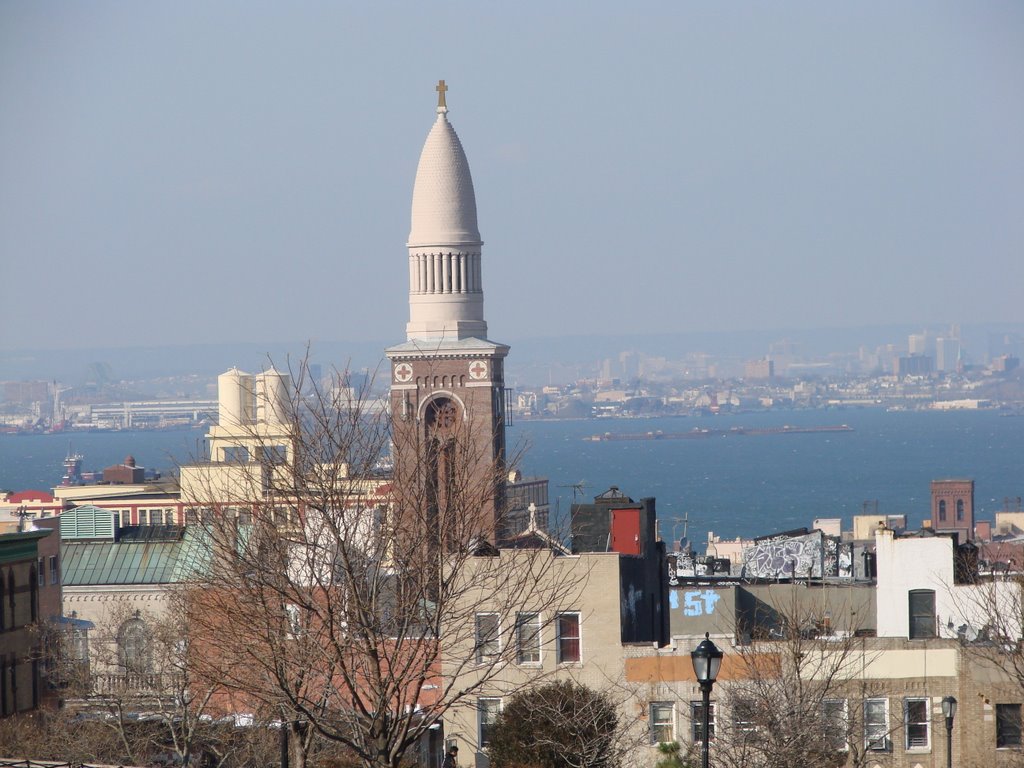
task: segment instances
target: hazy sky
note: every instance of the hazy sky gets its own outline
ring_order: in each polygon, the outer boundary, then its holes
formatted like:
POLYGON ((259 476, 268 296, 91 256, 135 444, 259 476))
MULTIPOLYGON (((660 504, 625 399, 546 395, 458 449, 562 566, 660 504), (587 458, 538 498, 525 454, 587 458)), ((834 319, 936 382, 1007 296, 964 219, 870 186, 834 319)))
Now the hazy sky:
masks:
POLYGON ((504 3, 16 2, 0 1, 0 348, 49 348, 208 342, 364 339, 405 340, 409 208, 417 157, 435 115, 435 82, 446 78, 451 121, 463 140, 474 176, 484 245, 485 308, 493 339, 569 334, 1024 320, 1024 2, 683 3, 504 3))

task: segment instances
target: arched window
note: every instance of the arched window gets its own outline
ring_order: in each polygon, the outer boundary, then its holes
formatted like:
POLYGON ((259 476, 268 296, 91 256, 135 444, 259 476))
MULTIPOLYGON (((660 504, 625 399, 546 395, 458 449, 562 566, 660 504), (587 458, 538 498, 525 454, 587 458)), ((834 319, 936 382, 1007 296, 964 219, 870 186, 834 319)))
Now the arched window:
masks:
POLYGON ((118 646, 121 665, 126 674, 145 674, 150 672, 152 663, 151 650, 151 634, 145 621, 136 612, 135 616, 127 621, 121 626, 118 636, 118 646))
POLYGON ((958 522, 964 520, 964 501, 961 499, 957 499, 956 504, 956 519, 958 522))
POLYGON ((938 518, 940 522, 946 522, 946 504, 945 500, 940 500, 938 503, 938 518))
POLYGON ((29 596, 31 621, 34 622, 38 619, 38 579, 36 570, 34 567, 30 574, 30 592, 29 596))

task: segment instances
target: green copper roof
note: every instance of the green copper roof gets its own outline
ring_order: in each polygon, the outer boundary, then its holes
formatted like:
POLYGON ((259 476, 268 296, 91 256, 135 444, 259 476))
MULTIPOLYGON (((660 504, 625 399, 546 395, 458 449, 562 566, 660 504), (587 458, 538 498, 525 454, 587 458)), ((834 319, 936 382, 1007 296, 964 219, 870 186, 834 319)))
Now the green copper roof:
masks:
POLYGON ((37 530, 0 534, 0 563, 16 562, 27 559, 35 560, 38 554, 38 541, 52 532, 48 529, 37 530))
POLYGON ((189 526, 178 540, 124 540, 116 542, 98 542, 66 541, 62 543, 63 581, 66 586, 93 585, 163 584, 181 582, 204 570, 209 560, 209 545, 202 533, 189 526))

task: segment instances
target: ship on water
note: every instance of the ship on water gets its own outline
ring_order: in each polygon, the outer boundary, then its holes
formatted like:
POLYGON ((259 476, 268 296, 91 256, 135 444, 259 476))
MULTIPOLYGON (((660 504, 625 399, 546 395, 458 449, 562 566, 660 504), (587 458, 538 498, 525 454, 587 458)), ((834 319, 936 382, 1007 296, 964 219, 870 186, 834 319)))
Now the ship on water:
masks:
POLYGON ((660 430, 641 433, 615 433, 607 432, 584 437, 585 441, 597 442, 608 441, 663 440, 695 439, 719 436, 750 435, 803 434, 846 432, 855 431, 848 424, 840 425, 800 426, 785 425, 778 427, 761 427, 757 428, 733 427, 726 429, 695 428, 686 432, 665 432, 660 430))

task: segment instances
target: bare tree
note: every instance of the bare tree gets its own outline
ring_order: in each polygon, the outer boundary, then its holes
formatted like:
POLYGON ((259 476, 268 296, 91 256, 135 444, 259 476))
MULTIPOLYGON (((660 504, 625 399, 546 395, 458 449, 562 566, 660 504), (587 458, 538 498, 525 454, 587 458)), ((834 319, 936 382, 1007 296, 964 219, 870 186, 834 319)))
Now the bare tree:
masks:
MULTIPOLYGON (((996 569, 981 573, 974 567, 963 568, 963 563, 959 582, 948 587, 948 616, 937 616, 938 632, 959 640, 966 677, 984 690, 987 704, 991 699, 1018 703, 1024 695, 1024 572, 996 569)), ((996 747, 1015 746, 1020 737, 1019 724, 1009 722, 1009 741, 1001 744, 999 729, 1003 724, 997 713, 996 747)), ((1013 750, 1000 750, 1000 762, 1007 766, 1024 766, 1024 757, 1013 750)), ((992 762, 988 755, 976 756, 964 755, 962 761, 965 766, 980 766, 992 762)))
POLYGON ((999 571, 985 574, 969 573, 964 582, 950 587, 950 601, 954 615, 938 618, 940 623, 945 622, 944 632, 956 634, 963 644, 967 654, 984 666, 999 673, 1024 693, 1024 624, 1024 573, 999 571))
POLYGON ((438 428, 429 437, 416 430, 392 428, 386 411, 372 409, 368 388, 352 393, 339 373, 327 388, 308 381, 304 364, 288 397, 263 405, 267 420, 235 425, 233 434, 217 438, 245 447, 244 458, 182 468, 182 489, 203 524, 210 561, 193 585, 187 625, 203 649, 194 655, 196 671, 223 686, 225 707, 274 714, 293 732, 292 761, 299 766, 306 756, 297 740, 304 732, 343 746, 364 766, 398 766, 452 708, 465 702, 509 663, 509 650, 473 657, 473 679, 441 673, 442 643, 475 642, 474 623, 481 601, 494 594, 479 595, 481 584, 501 585, 503 613, 512 614, 527 593, 535 604, 549 604, 575 585, 544 578, 553 568, 549 549, 523 550, 513 566, 494 555, 505 460, 482 455, 467 422, 431 413, 438 428), (380 470, 390 442, 395 454, 407 457, 391 474, 380 470))
POLYGON ((191 660, 194 650, 185 620, 185 591, 168 586, 153 611, 135 610, 129 601, 112 598, 97 625, 90 628, 88 637, 69 625, 40 625, 46 652, 43 669, 45 683, 59 691, 64 705, 56 712, 42 711, 33 717, 33 739, 20 738, 16 726, 8 730, 26 756, 68 760, 104 760, 108 762, 142 764, 156 759, 171 760, 180 765, 232 766, 249 764, 254 756, 276 755, 276 750, 267 751, 267 735, 257 729, 215 719, 212 704, 220 686, 193 674, 191 660))
POLYGON ((126 763, 121 745, 111 730, 98 720, 83 718, 73 710, 61 709, 57 710, 41 710, 0 719, 0 757, 76 762, 92 761, 103 763, 126 763))
POLYGON ((234 730, 234 724, 215 723, 211 703, 221 687, 215 681, 195 675, 192 660, 197 651, 185 620, 187 594, 182 590, 171 587, 166 590, 164 610, 157 614, 134 611, 126 604, 116 606, 105 623, 94 630, 89 686, 77 703, 75 709, 102 715, 100 722, 113 731, 128 762, 139 762, 160 754, 173 758, 177 764, 190 765, 198 756, 205 755, 207 765, 230 765, 235 752, 249 746, 234 730))
POLYGON ((719 700, 724 710, 716 713, 715 764, 737 768, 784 768, 801 764, 819 766, 865 766, 877 750, 887 751, 893 732, 901 727, 899 719, 873 718, 872 698, 883 694, 882 683, 865 679, 861 672, 876 654, 851 628, 836 632, 821 609, 799 603, 795 591, 791 599, 784 599, 775 608, 773 619, 767 626, 754 622, 738 628, 738 636, 752 638, 736 647, 737 659, 732 682, 723 685, 719 700))

